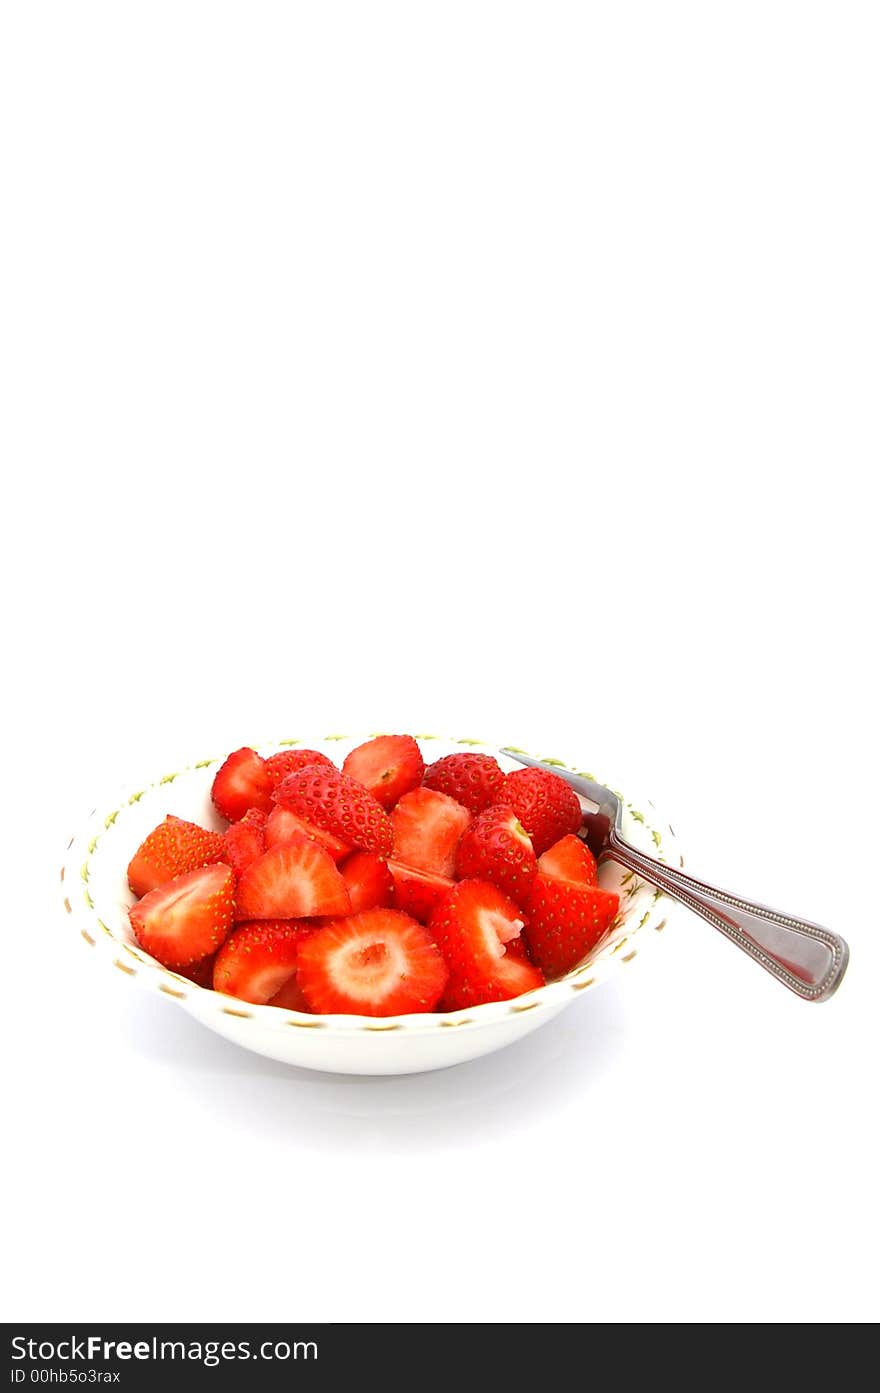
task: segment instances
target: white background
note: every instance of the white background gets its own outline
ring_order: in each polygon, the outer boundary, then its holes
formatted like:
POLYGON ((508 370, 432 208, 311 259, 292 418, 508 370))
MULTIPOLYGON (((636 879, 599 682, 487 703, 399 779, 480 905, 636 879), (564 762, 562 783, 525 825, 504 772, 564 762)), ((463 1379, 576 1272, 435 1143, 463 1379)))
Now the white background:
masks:
POLYGON ((877 589, 878 335, 878 15, 873 3, 580 3, 10 3, 0 19, 4 695, 3 777, 4 1313, 8 1319, 842 1320, 877 1317, 877 589), (256 738, 384 727, 484 736, 571 758, 648 792, 677 828, 692 869, 842 930, 854 950, 847 982, 827 1007, 801 1005, 700 922, 682 917, 632 969, 508 1052, 443 1074, 378 1081, 297 1073, 237 1050, 120 975, 99 972, 59 909, 57 874, 66 837, 107 788, 256 738))

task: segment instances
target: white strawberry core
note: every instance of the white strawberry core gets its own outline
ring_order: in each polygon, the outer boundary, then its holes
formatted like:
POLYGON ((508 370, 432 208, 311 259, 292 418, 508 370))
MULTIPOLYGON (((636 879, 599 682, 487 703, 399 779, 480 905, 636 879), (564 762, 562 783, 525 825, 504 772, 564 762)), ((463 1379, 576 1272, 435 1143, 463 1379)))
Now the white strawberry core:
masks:
POLYGON ((408 967, 407 955, 402 945, 390 937, 386 939, 378 938, 371 942, 363 940, 342 944, 333 954, 328 964, 330 978, 337 989, 354 998, 369 1002, 386 995, 396 988, 408 967))
POLYGON ((495 910, 483 909, 480 915, 480 925, 486 948, 494 956, 499 958, 504 955, 506 943, 517 937, 524 926, 523 920, 517 919, 511 920, 495 910))

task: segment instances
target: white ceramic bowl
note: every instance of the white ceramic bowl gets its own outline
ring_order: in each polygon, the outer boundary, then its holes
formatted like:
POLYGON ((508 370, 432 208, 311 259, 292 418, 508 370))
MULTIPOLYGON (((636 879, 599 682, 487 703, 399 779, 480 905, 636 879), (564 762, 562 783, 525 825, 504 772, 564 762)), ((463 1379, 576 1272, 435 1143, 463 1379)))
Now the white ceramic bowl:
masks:
MULTIPOLYGON (((609 935, 585 961, 566 976, 514 1000, 487 1004, 451 1013, 416 1014, 386 1018, 338 1015, 318 1016, 246 1003, 197 985, 158 964, 135 943, 127 914, 133 899, 127 884, 127 864, 149 830, 170 813, 213 827, 223 826, 210 801, 211 783, 224 755, 162 776, 146 786, 127 791, 111 808, 98 808, 81 831, 71 839, 61 876, 64 908, 75 931, 94 956, 111 967, 118 978, 162 994, 222 1036, 258 1053, 292 1065, 330 1072, 361 1074, 400 1074, 444 1068, 492 1052, 531 1032, 633 961, 666 921, 663 895, 610 861, 599 870, 602 885, 621 893, 621 911, 609 935)), ((626 838, 663 860, 681 863, 673 832, 647 800, 634 805, 624 798, 626 838)), ((493 753, 505 769, 519 767, 485 742, 419 736, 426 763, 466 748, 493 753)), ((323 751, 339 765, 348 751, 369 736, 290 740, 259 746, 263 755, 297 744, 323 751)))

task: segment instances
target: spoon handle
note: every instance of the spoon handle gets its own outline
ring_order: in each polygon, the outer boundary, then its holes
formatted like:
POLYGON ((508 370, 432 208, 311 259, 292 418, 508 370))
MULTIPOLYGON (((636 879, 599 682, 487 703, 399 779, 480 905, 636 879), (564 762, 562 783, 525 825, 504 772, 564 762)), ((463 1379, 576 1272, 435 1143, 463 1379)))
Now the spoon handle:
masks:
POLYGON ((603 854, 623 865, 699 915, 726 936, 779 981, 804 1000, 816 1002, 827 1000, 839 985, 847 967, 849 951, 846 941, 829 930, 805 920, 777 911, 702 882, 641 852, 612 832, 603 854))

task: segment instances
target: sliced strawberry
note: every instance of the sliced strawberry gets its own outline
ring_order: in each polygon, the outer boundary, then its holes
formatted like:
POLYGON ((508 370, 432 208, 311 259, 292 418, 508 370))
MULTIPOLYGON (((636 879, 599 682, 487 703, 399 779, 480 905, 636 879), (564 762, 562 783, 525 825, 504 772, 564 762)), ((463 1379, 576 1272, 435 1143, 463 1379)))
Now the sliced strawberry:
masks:
POLYGON ((392 902, 394 883, 387 864, 384 859, 370 852, 354 851, 339 867, 348 890, 353 914, 373 908, 389 906, 392 902))
POLYGON ((310 1009, 298 981, 296 971, 266 1004, 293 1011, 308 1013, 310 1009))
POLYGON ((231 822, 238 822, 253 807, 269 813, 272 807, 271 795, 272 787, 271 780, 266 770, 266 763, 258 753, 249 747, 244 747, 228 756, 215 777, 211 794, 214 803, 219 812, 231 822))
POLYGON ((296 771, 285 777, 275 791, 275 799, 280 806, 288 809, 307 821, 358 848, 386 856, 391 852, 392 830, 389 816, 372 795, 357 781, 335 769, 313 766, 296 771))
POLYGON ((424 786, 446 794, 476 814, 491 805, 504 802, 503 794, 506 777, 494 757, 474 752, 463 752, 443 757, 428 767, 423 780, 424 786))
POLYGON ((176 972, 199 986, 208 989, 212 989, 213 979, 213 968, 216 955, 212 954, 185 967, 177 968, 176 972))
POLYGON ((225 847, 223 834, 207 830, 195 824, 169 814, 147 837, 138 849, 128 867, 128 882, 134 894, 140 897, 161 885, 187 872, 219 861, 223 858, 225 847))
POLYGON ((532 885, 527 904, 528 922, 525 933, 532 957, 548 977, 558 977, 580 964, 609 928, 619 908, 619 895, 596 886, 578 885, 549 877, 539 871, 532 885))
POLYGON ((227 865, 215 864, 186 873, 153 890, 129 910, 129 918, 135 938, 145 951, 169 968, 184 968, 213 953, 221 944, 232 926, 234 879, 232 871, 227 865))
POLYGON ((531 841, 511 808, 498 804, 486 809, 478 815, 465 831, 458 846, 455 864, 456 875, 461 879, 471 878, 489 881, 519 904, 523 903, 537 871, 537 862, 531 841))
POLYGON ((451 878, 405 865, 396 861, 388 861, 388 868, 394 881, 394 907, 426 925, 436 905, 453 887, 455 883, 451 878))
POLYGON ((267 920, 239 924, 229 936, 216 956, 213 977, 214 990, 257 1004, 265 1004, 278 993, 295 973, 298 946, 303 934, 295 922, 267 920))
POLYGON ((481 969, 493 967, 504 955, 506 944, 520 934, 524 924, 521 909, 493 885, 479 880, 465 880, 458 883, 437 906, 432 916, 429 927, 452 973, 464 976, 475 966, 481 969))
POLYGON ((462 978, 451 975, 440 1004, 440 1010, 453 1011, 493 1001, 510 999, 545 985, 545 980, 541 971, 524 956, 522 949, 510 948, 499 962, 491 978, 476 981, 472 978, 462 978))
POLYGON ((419 746, 413 737, 406 735, 377 736, 353 750, 346 756, 342 768, 344 773, 361 783, 385 809, 391 809, 401 797, 421 783, 425 767, 419 746))
POLYGON ((455 1009, 484 1002, 507 999, 543 984, 542 974, 524 959, 520 949, 508 951, 508 944, 516 941, 523 927, 523 919, 517 906, 490 883, 478 880, 463 880, 436 907, 428 926, 450 970, 450 982, 444 995, 444 1009, 455 1009))
POLYGON ((540 856, 560 838, 579 829, 582 821, 582 810, 578 799, 572 788, 559 776, 548 770, 530 767, 517 770, 506 776, 503 801, 514 810, 531 839, 536 855, 540 856))
POLYGON ((240 921, 255 919, 291 919, 312 916, 343 915, 349 913, 350 903, 345 883, 328 852, 317 843, 304 836, 269 849, 247 867, 240 877, 236 898, 236 918, 240 921))
POLYGON ((265 850, 265 828, 267 820, 266 813, 257 808, 251 808, 243 818, 228 828, 225 834, 225 846, 223 859, 232 868, 237 876, 265 850))
POLYGON ((426 929, 405 914, 389 909, 373 909, 332 923, 310 935, 300 946, 296 979, 312 1009, 316 1012, 387 1016, 434 1010, 445 987, 448 974, 442 958, 426 929))
POLYGON ((266 771, 270 779, 273 791, 287 775, 300 769, 316 766, 335 768, 332 761, 325 755, 317 751, 305 748, 286 749, 268 757, 265 762, 266 771))
POLYGON ((439 792, 424 787, 420 787, 403 796, 394 809, 391 816, 393 831, 393 861, 448 877, 454 876, 456 848, 471 819, 469 811, 453 799, 439 792))
POLYGON ((314 826, 286 808, 276 805, 268 818, 265 830, 266 848, 281 844, 299 836, 306 836, 324 846, 335 862, 339 862, 349 855, 352 850, 352 845, 321 828, 314 826))
POLYGON ((595 885, 597 881, 597 865, 596 860, 589 848, 581 838, 570 833, 555 843, 539 858, 538 869, 541 873, 553 879, 576 885, 595 885))

